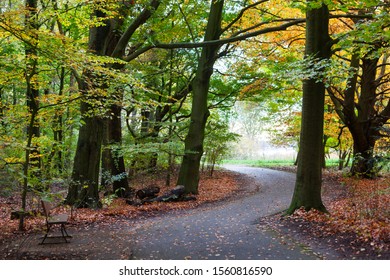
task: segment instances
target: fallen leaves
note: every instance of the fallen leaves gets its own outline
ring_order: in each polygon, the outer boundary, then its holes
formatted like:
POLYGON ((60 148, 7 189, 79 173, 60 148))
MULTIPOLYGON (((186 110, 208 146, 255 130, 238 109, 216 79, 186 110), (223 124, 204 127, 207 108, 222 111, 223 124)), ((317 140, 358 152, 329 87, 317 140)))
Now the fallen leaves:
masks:
MULTIPOLYGON (((353 234, 358 242, 368 244, 377 252, 389 251, 390 245, 390 177, 386 176, 375 180, 348 178, 338 177, 338 184, 335 184, 334 177, 331 184, 324 184, 325 193, 329 193, 333 191, 340 192, 335 196, 330 196, 330 198, 326 198, 326 206, 330 214, 322 213, 316 210, 306 211, 300 209, 293 214, 289 219, 303 226, 304 222, 309 222, 311 227, 310 231, 317 236, 327 236, 337 234, 353 234)), ((356 252, 362 253, 367 249, 359 247, 356 252)))
MULTIPOLYGON (((69 209, 69 207, 59 207, 54 211, 59 212, 71 212, 71 220, 70 218, 71 227, 89 227, 93 224, 108 225, 114 224, 118 221, 133 219, 156 215, 163 212, 192 208, 196 207, 202 204, 223 199, 227 197, 238 190, 237 175, 227 171, 216 171, 213 177, 210 177, 205 174, 201 177, 199 188, 199 193, 196 197, 197 201, 179 202, 158 202, 137 206, 127 205, 124 199, 114 199, 111 204, 105 206, 101 209, 69 209)), ((18 203, 20 200, 15 196, 5 198, 0 198, 0 241, 10 238, 17 233, 19 220, 10 220, 10 214, 13 209, 18 209, 18 203)), ((161 187, 161 194, 172 188, 165 186, 165 180, 160 176, 143 176, 142 179, 137 179, 131 182, 132 186, 137 190, 151 184, 155 184, 161 187)), ((44 227, 44 220, 43 216, 40 215, 26 219, 26 234, 30 232, 42 231, 44 227)))
MULTIPOLYGON (((342 253, 344 258, 369 258, 373 256, 384 259, 389 254, 390 228, 389 224, 390 204, 389 176, 374 180, 358 180, 331 173, 326 173, 324 177, 324 203, 331 214, 325 214, 314 210, 308 212, 300 210, 290 217, 285 217, 282 222, 271 221, 279 227, 289 222, 295 226, 289 228, 289 232, 305 236, 305 245, 310 239, 322 242, 321 247, 332 246, 342 253)), ((204 203, 223 199, 237 192, 240 184, 237 179, 242 178, 227 171, 219 171, 211 178, 204 176, 200 183, 200 190, 196 201, 164 203, 160 202, 142 205, 138 207, 126 204, 123 199, 114 199, 112 203, 99 210, 83 209, 76 209, 72 211, 71 227, 75 229, 84 228, 86 233, 91 234, 109 232, 113 228, 117 228, 129 224, 129 228, 133 228, 145 218, 165 212, 197 207, 204 203)), ((10 220, 10 213, 12 209, 17 209, 19 200, 15 197, 0 198, 0 243, 17 235, 18 220, 10 220)), ((144 179, 132 182, 132 186, 139 189, 155 182, 160 186, 162 194, 171 188, 164 187, 164 180, 156 176, 148 180, 144 179)), ((28 218, 26 224, 27 234, 34 231, 42 231, 44 227, 44 220, 42 216, 28 218)), ((102 240, 87 248, 92 255, 95 246, 104 242, 108 242, 106 246, 110 246, 121 243, 112 237, 108 240, 102 240)), ((206 250, 210 253, 210 257, 216 257, 220 252, 209 246, 206 250)), ((226 236, 224 232, 213 232, 213 236, 218 239, 224 240, 226 236)), ((71 211, 65 207, 61 207, 56 211, 71 211)), ((126 251, 123 256, 128 257, 130 253, 126 251)), ((333 250, 327 250, 324 255, 333 250)), ((73 253, 69 252, 70 259, 73 253)), ((233 219, 228 223, 234 223, 233 219)), ((210 233, 204 231, 205 235, 210 233)), ((25 258, 30 258, 26 254, 25 258)))

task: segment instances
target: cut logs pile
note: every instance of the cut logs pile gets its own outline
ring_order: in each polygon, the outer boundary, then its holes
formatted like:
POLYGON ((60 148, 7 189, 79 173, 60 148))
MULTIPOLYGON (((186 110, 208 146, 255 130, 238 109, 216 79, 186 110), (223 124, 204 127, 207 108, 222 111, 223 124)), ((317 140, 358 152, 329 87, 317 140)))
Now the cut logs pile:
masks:
POLYGON ((126 200, 127 204, 138 206, 146 203, 161 202, 187 201, 196 200, 196 197, 186 195, 184 186, 180 185, 176 186, 175 188, 159 196, 160 188, 156 185, 150 185, 150 186, 137 190, 135 194, 135 198, 131 200, 130 199, 126 200))

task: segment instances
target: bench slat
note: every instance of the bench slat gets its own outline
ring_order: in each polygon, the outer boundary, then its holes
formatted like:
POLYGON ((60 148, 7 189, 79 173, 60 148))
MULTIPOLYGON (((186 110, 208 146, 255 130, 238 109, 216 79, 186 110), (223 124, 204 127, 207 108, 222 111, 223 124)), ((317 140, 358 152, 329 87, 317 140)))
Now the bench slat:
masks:
POLYGON ((56 224, 67 223, 68 219, 68 215, 66 214, 60 214, 56 215, 50 216, 48 218, 48 223, 52 224, 56 224))

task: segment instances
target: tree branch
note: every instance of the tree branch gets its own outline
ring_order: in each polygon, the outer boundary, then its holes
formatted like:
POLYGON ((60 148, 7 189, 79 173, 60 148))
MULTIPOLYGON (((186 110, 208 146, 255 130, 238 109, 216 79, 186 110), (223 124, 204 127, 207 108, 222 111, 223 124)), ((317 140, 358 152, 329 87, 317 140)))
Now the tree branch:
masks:
POLYGON ((222 34, 232 27, 234 24, 242 18, 246 11, 261 4, 270 1, 268 0, 263 0, 256 2, 243 8, 235 19, 230 22, 226 27, 221 30, 221 34, 222 34))
POLYGON ((154 11, 158 8, 161 3, 161 0, 151 0, 147 7, 143 10, 140 14, 130 25, 121 37, 116 46, 112 54, 112 57, 119 58, 120 58, 123 52, 126 48, 130 39, 136 30, 141 26, 146 23, 147 20, 152 16, 153 12, 154 11))
MULTIPOLYGON (((126 57, 125 60, 128 61, 137 57, 143 53, 153 48, 168 49, 176 49, 181 48, 185 49, 207 47, 205 46, 222 45, 232 43, 245 40, 250 38, 269 33, 287 30, 289 27, 300 24, 305 22, 307 20, 304 18, 299 18, 295 19, 292 19, 288 22, 277 26, 269 27, 259 30, 242 34, 242 30, 238 33, 242 35, 238 35, 222 39, 199 42, 164 43, 156 42, 154 45, 146 46, 138 51, 138 52, 126 57)), ((372 18, 372 16, 352 15, 334 15, 329 18, 372 18)), ((259 26, 265 23, 263 23, 256 25, 259 26)), ((284 22, 289 19, 283 19, 284 22)), ((247 30, 253 29, 252 27, 247 30)), ((282 21, 281 19, 277 21, 282 21)))
POLYGON ((305 22, 305 19, 295 19, 289 22, 278 26, 265 28, 260 30, 255 31, 240 35, 222 39, 191 43, 185 43, 187 42, 179 43, 156 43, 154 47, 156 48, 165 49, 188 48, 196 48, 210 46, 227 44, 245 40, 254 37, 272 32, 283 31, 287 29, 292 26, 305 22))

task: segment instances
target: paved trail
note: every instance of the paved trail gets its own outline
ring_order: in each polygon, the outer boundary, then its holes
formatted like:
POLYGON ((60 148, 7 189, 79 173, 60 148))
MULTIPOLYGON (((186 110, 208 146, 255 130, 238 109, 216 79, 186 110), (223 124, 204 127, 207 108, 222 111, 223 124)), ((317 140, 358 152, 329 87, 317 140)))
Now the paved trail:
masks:
POLYGON ((283 236, 258 224, 259 218, 285 210, 288 206, 293 192, 295 176, 289 173, 265 169, 233 166, 226 166, 227 169, 248 175, 252 179, 248 186, 250 191, 242 193, 242 197, 211 204, 194 209, 175 212, 143 220, 139 220, 135 223, 118 222, 105 228, 92 225, 72 233, 75 237, 69 244, 56 244, 38 245, 41 239, 42 233, 30 235, 0 246, 0 255, 12 259, 63 259, 168 259, 192 259, 196 260, 209 259, 317 259, 318 255, 314 253, 302 244, 283 236))
POLYGON ((132 259, 270 259, 315 259, 319 257, 302 244, 293 240, 289 240, 270 230, 263 230, 256 222, 259 218, 285 210, 288 206, 292 196, 294 186, 295 176, 289 173, 265 169, 233 166, 226 166, 227 169, 246 174, 254 179, 254 183, 260 185, 257 191, 248 196, 207 208, 195 209, 186 212, 181 215, 164 216, 157 218, 146 224, 134 232, 134 240, 132 246, 132 259))

